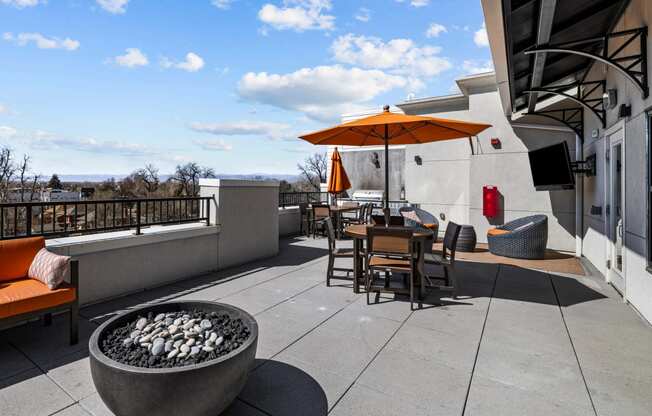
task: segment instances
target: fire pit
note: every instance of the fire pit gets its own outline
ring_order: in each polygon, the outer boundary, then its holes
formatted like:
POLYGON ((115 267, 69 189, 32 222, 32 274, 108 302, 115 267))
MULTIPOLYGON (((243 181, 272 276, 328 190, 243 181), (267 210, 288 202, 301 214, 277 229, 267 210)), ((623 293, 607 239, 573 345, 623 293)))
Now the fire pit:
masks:
POLYGON ((142 415, 217 415, 227 408, 243 388, 255 359, 258 329, 255 319, 243 310, 229 305, 211 302, 170 302, 139 308, 113 318, 102 325, 92 335, 89 344, 91 372, 97 391, 109 409, 119 416, 142 415))

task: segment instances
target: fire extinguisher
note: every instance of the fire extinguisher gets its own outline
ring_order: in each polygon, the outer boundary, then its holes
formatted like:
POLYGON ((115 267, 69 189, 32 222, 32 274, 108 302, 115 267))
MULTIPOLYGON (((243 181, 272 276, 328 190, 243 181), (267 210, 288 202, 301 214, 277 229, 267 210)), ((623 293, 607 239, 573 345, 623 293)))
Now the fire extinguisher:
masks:
POLYGON ((483 215, 488 218, 494 218, 498 216, 499 206, 499 199, 498 188, 494 186, 487 185, 483 187, 483 215))

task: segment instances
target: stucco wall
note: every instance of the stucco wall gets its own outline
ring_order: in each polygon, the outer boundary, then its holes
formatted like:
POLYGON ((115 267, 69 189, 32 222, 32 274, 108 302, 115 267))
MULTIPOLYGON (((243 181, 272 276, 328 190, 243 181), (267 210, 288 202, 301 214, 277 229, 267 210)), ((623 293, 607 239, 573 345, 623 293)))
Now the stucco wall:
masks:
MULTIPOLYGON (((348 148, 340 150, 343 165, 352 184, 349 194, 359 189, 367 189, 384 190, 385 186, 384 178, 385 172, 385 158, 384 149, 361 150, 348 148), (375 166, 372 160, 375 154, 378 158, 378 167, 375 166)), ((405 150, 402 148, 393 148, 389 150, 389 170, 390 174, 389 179, 389 196, 390 200, 400 200, 401 189, 405 187, 405 150)))
POLYGON ((535 191, 533 184, 527 151, 562 141, 567 142, 573 155, 575 144, 575 135, 569 131, 541 126, 528 127, 513 125, 504 117, 497 91, 470 93, 468 110, 447 112, 422 111, 417 114, 490 123, 492 127, 482 132, 474 142, 474 156, 467 139, 406 146, 406 198, 439 217, 442 213, 446 218, 441 228, 444 229, 448 220, 474 225, 479 241, 486 242, 486 233, 489 228, 520 217, 536 214, 546 214, 549 220, 549 238, 548 247, 569 252, 575 251, 575 191, 535 191), (502 207, 500 217, 493 219, 488 219, 482 215, 482 188, 485 184, 497 186, 502 198, 502 207), (491 147, 490 140, 493 136, 501 140, 500 148, 491 147), (413 160, 415 155, 421 156, 423 163, 420 167, 413 160))
POLYGON ((285 208, 279 208, 278 212, 279 232, 279 237, 296 235, 299 233, 301 224, 301 216, 300 211, 298 207, 289 207, 285 208))
MULTIPOLYGON (((647 126, 645 109, 652 107, 652 96, 644 99, 634 84, 627 80, 619 73, 598 62, 591 70, 587 79, 606 79, 608 89, 617 89, 618 103, 616 107, 607 111, 606 128, 602 127, 596 117, 586 110, 584 114, 585 125, 584 150, 585 156, 596 154, 598 175, 594 178, 587 178, 584 182, 584 218, 583 255, 608 278, 610 274, 605 262, 610 258, 609 243, 609 229, 605 227, 607 198, 606 188, 608 179, 605 170, 605 152, 608 148, 608 142, 605 136, 605 131, 620 123, 624 124, 625 215, 624 256, 625 291, 624 296, 645 318, 652 322, 652 275, 646 270, 647 230, 647 157, 649 150, 647 146, 647 126), (618 109, 621 104, 632 105, 632 115, 625 119, 618 119, 618 109), (591 205, 603 206, 602 216, 590 215, 591 205), (595 130, 597 137, 591 137, 595 130)), ((632 0, 614 31, 620 31, 648 25, 652 20, 652 2, 641 0, 632 0)), ((625 55, 638 52, 635 43, 624 50, 625 55)), ((648 39, 647 46, 648 57, 652 52, 652 43, 648 39)), ((617 44, 613 42, 610 47, 613 51, 617 44)), ((650 70, 648 63, 648 75, 650 70)))
POLYGON ((177 226, 161 226, 143 229, 143 235, 136 235, 131 231, 124 231, 46 240, 47 247, 52 252, 70 256, 79 261, 80 303, 85 304, 139 291, 214 271, 218 269, 218 241, 219 227, 200 224, 188 224, 177 226))
POLYGON ((205 197, 212 197, 215 201, 215 209, 211 211, 211 222, 221 225, 218 251, 220 268, 229 267, 262 258, 274 256, 278 253, 279 222, 278 215, 279 184, 275 181, 258 181, 211 179, 200 179, 200 196, 205 197))

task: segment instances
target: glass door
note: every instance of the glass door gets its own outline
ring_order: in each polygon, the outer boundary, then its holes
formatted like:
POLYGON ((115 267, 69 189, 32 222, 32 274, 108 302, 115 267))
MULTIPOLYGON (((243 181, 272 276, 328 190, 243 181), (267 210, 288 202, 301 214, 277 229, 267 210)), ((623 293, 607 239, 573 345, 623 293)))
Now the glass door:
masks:
POLYGON ((624 266, 624 176, 623 130, 621 129, 610 135, 608 140, 609 146, 607 154, 608 190, 607 220, 610 254, 609 259, 610 267, 608 275, 608 279, 617 290, 624 294, 625 287, 624 266))

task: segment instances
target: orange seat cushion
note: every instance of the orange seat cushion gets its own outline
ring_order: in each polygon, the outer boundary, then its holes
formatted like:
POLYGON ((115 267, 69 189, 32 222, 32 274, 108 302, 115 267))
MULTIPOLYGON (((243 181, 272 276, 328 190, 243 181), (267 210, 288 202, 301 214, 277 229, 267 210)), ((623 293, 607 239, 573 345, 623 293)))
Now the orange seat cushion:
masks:
POLYGON ((436 223, 425 223, 421 225, 425 226, 424 227, 434 231, 438 229, 438 224, 436 223))
POLYGON ((496 236, 508 234, 510 233, 510 231, 496 228, 492 229, 490 229, 487 234, 490 236, 496 236))
POLYGON ((369 267, 387 268, 396 269, 400 269, 408 271, 411 269, 411 264, 409 260, 396 259, 374 256, 372 256, 369 261, 369 267))
POLYGON ((27 278, 17 280, 0 282, 0 318, 4 318, 44 309, 53 307, 74 301, 76 297, 76 289, 64 281, 57 289, 51 290, 45 285, 39 281, 27 278))
POLYGON ((33 237, 31 238, 23 238, 11 240, 0 241, 0 282, 18 279, 27 277, 30 266, 34 258, 40 249, 45 248, 45 241, 43 237, 33 237))

